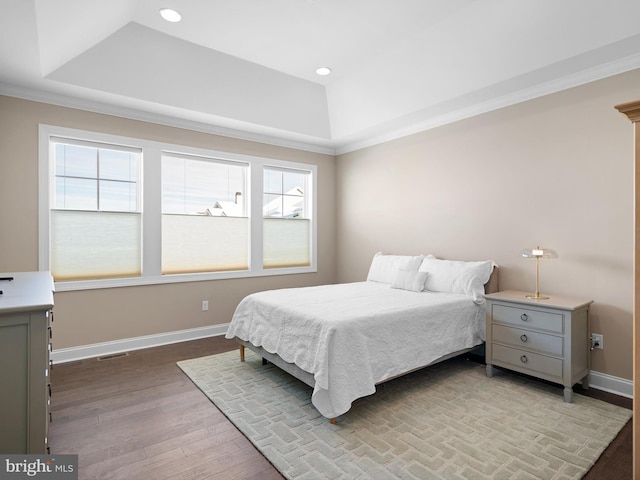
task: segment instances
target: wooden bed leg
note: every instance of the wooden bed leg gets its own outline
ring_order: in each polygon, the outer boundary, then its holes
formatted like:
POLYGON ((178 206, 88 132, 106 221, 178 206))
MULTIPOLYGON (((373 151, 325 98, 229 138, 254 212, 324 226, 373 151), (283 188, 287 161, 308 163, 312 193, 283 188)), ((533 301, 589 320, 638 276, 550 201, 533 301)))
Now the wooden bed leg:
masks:
POLYGON ((330 418, 329 421, 330 424, 335 425, 336 423, 336 418, 330 418))
POLYGON ((239 346, 240 357, 240 361, 243 362, 245 361, 245 346, 241 344, 239 346))

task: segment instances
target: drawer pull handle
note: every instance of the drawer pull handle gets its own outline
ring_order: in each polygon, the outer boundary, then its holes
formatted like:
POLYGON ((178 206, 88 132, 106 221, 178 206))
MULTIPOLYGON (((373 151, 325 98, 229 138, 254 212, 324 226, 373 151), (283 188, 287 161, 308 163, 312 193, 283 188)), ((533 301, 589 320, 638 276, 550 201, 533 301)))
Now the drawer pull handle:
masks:
POLYGON ((523 342, 527 342, 528 341, 528 337, 524 334, 520 336, 520 340, 523 342))
POLYGON ((528 357, 527 359, 526 355, 522 355, 520 358, 520 359, 522 363, 527 363, 528 361, 528 357))
POLYGON ((526 313, 522 313, 520 317, 522 321, 528 321, 528 315, 526 313))

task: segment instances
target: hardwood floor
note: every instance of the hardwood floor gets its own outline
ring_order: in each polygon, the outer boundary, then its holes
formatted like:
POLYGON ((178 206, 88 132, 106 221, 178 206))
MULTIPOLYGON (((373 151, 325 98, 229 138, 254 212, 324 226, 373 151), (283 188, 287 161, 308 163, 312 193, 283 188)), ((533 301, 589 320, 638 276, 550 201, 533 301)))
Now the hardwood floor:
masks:
POLYGON ((50 428, 50 443, 53 454, 79 454, 79 479, 151 479, 155 480, 172 479, 283 479, 281 475, 193 384, 175 364, 179 360, 224 352, 236 348, 235 342, 219 337, 205 339, 132 352, 127 356, 101 361, 93 359, 53 366, 52 422, 50 428))
MULTIPOLYGON (((582 480, 615 480, 632 479, 633 475, 632 468, 632 421, 630 420, 623 428, 614 440, 608 447, 597 462, 583 478, 582 480)), ((576 386, 573 390, 577 393, 599 399, 625 408, 632 409, 632 399, 627 398, 594 389, 583 390, 580 386, 576 386)))
MULTIPOLYGON (((220 337, 199 340, 131 352, 127 355, 101 361, 92 359, 55 366, 52 372, 53 393, 50 443, 53 454, 79 454, 79 480, 100 479, 132 480, 137 479, 209 479, 260 480, 283 479, 281 475, 193 384, 174 363, 180 360, 229 351, 236 348, 236 343, 220 337)), ((584 478, 588 480, 631 479, 632 438, 630 421, 584 478)), ((576 388, 579 393, 595 397, 631 409, 632 400, 592 389, 585 391, 576 388)))

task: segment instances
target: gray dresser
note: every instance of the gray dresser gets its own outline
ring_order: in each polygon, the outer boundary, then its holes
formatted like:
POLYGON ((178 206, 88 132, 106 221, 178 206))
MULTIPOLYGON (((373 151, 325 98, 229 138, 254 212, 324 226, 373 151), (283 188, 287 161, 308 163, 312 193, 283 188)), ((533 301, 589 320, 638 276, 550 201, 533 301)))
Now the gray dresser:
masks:
POLYGON ((486 295, 487 307, 486 375, 492 377, 494 373, 493 365, 506 368, 563 385, 565 402, 571 402, 573 397, 573 385, 581 381, 588 387, 590 341, 589 314, 589 307, 592 301, 553 296, 545 300, 534 300, 526 298, 527 292, 511 291, 504 291, 486 295))
POLYGON ((1 278, 13 277, 13 280, 0 280, 0 333, 0 453, 6 454, 19 453, 41 454, 49 452, 48 441, 48 429, 50 418, 50 371, 51 330, 54 282, 49 272, 19 272, 17 273, 0 273, 1 278))

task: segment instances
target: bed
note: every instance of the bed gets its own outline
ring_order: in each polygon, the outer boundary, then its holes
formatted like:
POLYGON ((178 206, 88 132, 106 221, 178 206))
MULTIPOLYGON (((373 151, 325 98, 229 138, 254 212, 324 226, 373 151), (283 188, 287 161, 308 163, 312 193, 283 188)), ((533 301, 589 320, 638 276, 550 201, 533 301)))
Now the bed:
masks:
POLYGON ((432 256, 383 255, 379 253, 374 256, 366 281, 341 284, 271 290, 252 294, 244 298, 236 309, 226 335, 240 343, 240 357, 243 362, 245 346, 312 387, 312 403, 319 412, 334 423, 336 418, 349 410, 354 400, 375 393, 376 385, 393 378, 467 352, 484 343, 486 326, 484 293, 492 293, 498 290, 497 266, 491 261, 467 262, 436 259, 432 256))

